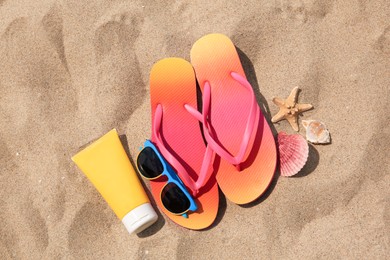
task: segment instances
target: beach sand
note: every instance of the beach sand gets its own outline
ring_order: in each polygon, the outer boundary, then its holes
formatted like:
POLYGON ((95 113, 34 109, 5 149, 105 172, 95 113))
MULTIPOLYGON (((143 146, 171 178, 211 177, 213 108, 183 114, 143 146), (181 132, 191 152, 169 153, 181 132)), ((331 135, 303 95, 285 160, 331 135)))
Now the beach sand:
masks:
MULTIPOLYGON (((390 2, 385 0, 220 1, 150 1, 0 0, 0 259, 239 259, 385 259, 390 253, 390 164, 389 157, 390 137, 389 118, 390 58, 390 2), (153 64, 160 59, 173 56, 189 59, 190 47, 200 37, 213 31, 228 35, 238 48, 249 80, 254 88, 259 102, 268 120, 279 110, 272 102, 274 96, 285 98, 295 86, 300 88, 299 102, 313 104, 314 109, 305 113, 298 119, 319 119, 327 123, 333 142, 329 145, 311 145, 308 163, 296 178, 276 177, 267 193, 257 201, 244 207, 233 204, 221 196, 220 209, 215 225, 204 231, 192 231, 180 227, 161 215, 157 223, 139 235, 130 235, 92 185, 71 160, 80 147, 104 134, 113 128, 117 128, 132 158, 136 156, 138 148, 151 133, 149 90, 149 73, 153 64)), ((295 133, 286 120, 271 126, 274 132, 295 133)), ((305 131, 300 123, 300 133, 304 136, 305 131)))

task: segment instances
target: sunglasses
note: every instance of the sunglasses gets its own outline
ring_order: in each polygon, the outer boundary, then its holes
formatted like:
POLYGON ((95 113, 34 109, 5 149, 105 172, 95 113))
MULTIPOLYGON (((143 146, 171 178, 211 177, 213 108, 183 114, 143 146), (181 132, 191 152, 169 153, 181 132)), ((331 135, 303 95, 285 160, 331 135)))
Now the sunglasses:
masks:
POLYGON ((162 176, 166 176, 168 178, 167 182, 161 191, 160 196, 162 203, 166 210, 176 215, 181 215, 186 218, 188 217, 187 212, 191 211, 193 212, 197 210, 197 206, 194 200, 182 182, 173 169, 163 157, 155 146, 150 140, 146 140, 143 148, 138 155, 137 160, 137 168, 142 177, 148 180, 154 180, 162 176))

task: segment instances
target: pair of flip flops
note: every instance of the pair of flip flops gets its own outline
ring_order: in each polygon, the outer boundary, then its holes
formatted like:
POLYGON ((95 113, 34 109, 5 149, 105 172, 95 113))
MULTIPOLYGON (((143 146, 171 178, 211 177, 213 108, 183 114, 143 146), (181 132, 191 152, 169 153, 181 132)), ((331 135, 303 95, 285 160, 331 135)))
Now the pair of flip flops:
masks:
POLYGON ((197 211, 189 214, 188 218, 172 214, 164 208, 160 199, 160 192, 165 183, 158 180, 150 182, 152 193, 158 206, 171 220, 184 227, 191 229, 204 229, 213 223, 217 215, 219 203, 219 195, 218 186, 229 200, 237 204, 244 204, 254 201, 265 192, 274 175, 277 157, 274 137, 258 105, 252 88, 247 80, 234 44, 227 36, 220 34, 209 34, 196 41, 191 50, 191 64, 180 58, 168 58, 158 61, 153 67, 150 74, 150 92, 152 111, 152 141, 175 170, 188 189, 193 195, 198 207, 197 211), (202 94, 202 105, 198 107, 196 80, 198 81, 202 94))

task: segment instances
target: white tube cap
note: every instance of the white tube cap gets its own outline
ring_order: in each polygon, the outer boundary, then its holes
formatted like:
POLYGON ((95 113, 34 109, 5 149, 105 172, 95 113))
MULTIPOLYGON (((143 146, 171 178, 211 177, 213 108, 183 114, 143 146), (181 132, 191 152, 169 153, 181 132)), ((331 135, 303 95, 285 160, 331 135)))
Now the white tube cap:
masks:
POLYGON ((125 215, 122 220, 123 223, 127 229, 129 233, 134 233, 132 232, 138 233, 144 230, 150 226, 157 221, 158 217, 154 209, 151 205, 150 203, 145 203, 135 208, 125 215))

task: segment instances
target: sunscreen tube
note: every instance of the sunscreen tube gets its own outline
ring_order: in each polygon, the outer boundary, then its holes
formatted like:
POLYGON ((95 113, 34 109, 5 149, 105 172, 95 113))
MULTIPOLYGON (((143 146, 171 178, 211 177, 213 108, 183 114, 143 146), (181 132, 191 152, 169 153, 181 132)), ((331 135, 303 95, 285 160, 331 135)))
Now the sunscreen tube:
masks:
POLYGON ((72 159, 93 184, 126 227, 129 233, 138 233, 150 226, 157 220, 158 216, 154 210, 138 177, 128 158, 115 128, 102 137, 72 157, 72 159))

